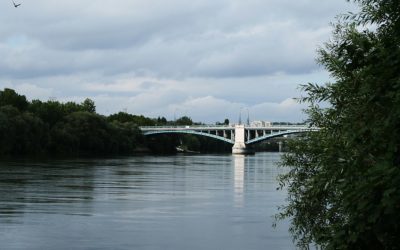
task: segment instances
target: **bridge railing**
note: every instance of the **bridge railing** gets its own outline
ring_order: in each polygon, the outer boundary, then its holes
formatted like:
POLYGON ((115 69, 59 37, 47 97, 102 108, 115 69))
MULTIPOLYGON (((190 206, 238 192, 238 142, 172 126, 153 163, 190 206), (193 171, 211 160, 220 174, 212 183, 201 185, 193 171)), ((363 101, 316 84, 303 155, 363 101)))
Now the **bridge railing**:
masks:
MULTIPOLYGON (((237 124, 225 125, 210 125, 204 124, 206 125, 191 125, 169 126, 141 126, 138 128, 146 130, 151 129, 158 129, 156 130, 163 129, 213 129, 234 129, 236 125, 237 124)), ((289 130, 296 129, 313 129, 306 125, 280 125, 258 126, 253 126, 245 125, 245 129, 252 129, 257 130, 268 129, 272 129, 276 130, 279 129, 286 130, 291 129, 289 130)))
POLYGON ((234 129, 235 126, 233 125, 181 125, 179 126, 141 126, 138 128, 145 129, 167 129, 171 128, 178 129, 199 128, 218 128, 220 129, 225 128, 230 129, 234 129))

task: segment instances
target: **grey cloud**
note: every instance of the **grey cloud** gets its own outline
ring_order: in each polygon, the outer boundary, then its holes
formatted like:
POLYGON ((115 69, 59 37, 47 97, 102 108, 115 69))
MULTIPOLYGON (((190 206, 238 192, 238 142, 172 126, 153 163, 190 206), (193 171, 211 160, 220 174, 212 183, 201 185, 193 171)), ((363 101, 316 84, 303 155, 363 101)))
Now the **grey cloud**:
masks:
POLYGON ((145 90, 156 90, 161 87, 162 87, 162 84, 161 84, 157 82, 145 81, 146 82, 142 82, 139 86, 140 89, 145 90))
POLYGON ((46 100, 53 96, 62 101, 75 101, 80 102, 88 97, 96 101, 97 111, 103 114, 109 114, 125 110, 132 113, 141 114, 152 117, 164 116, 172 120, 174 112, 177 116, 188 115, 197 121, 210 122, 220 121, 226 117, 235 122, 242 107, 249 108, 251 119, 266 120, 301 121, 304 117, 301 111, 301 107, 289 102, 290 105, 282 105, 288 99, 301 96, 296 84, 327 77, 322 71, 302 76, 293 76, 277 75, 267 78, 263 77, 218 79, 206 81, 202 78, 171 81, 160 79, 148 79, 126 78, 117 83, 91 83, 99 76, 91 75, 84 75, 76 76, 77 79, 69 77, 59 77, 51 79, 38 79, 33 83, 1 84, 4 80, 0 79, 0 88, 6 86, 14 88, 20 93, 25 94, 30 99, 38 99, 46 100), (71 82, 79 82, 79 84, 71 84, 71 82), (89 83, 91 88, 87 88, 89 83))
POLYGON ((197 22, 204 14, 213 15, 213 12, 218 10, 217 6, 222 4, 202 1, 189 2, 175 0, 167 3, 163 1, 146 1, 145 5, 138 2, 126 1, 113 2, 109 1, 92 1, 92 4, 82 6, 82 1, 73 1, 69 5, 69 7, 66 12, 62 3, 58 6, 54 5, 48 8, 46 13, 50 17, 46 19, 39 19, 40 28, 26 31, 31 36, 42 41, 47 46, 53 48, 70 50, 103 49, 121 49, 140 46, 152 39, 160 37, 167 40, 183 34, 193 32, 197 22), (52 15, 52 12, 60 13, 61 17, 52 15))
MULTIPOLYGON (((321 73, 314 60, 316 47, 328 39, 330 32, 329 22, 338 14, 354 8, 345 1, 289 0, 195 0, 191 1, 181 0, 164 1, 160 0, 137 1, 125 0, 96 0, 85 2, 75 0, 61 1, 38 0, 34 2, 26 2, 19 8, 0 8, 0 22, 7 25, 0 26, 0 87, 10 86, 23 91, 32 92, 31 96, 41 98, 52 95, 62 100, 80 100, 84 97, 92 97, 99 101, 98 108, 101 112, 112 112, 127 108, 133 112, 142 112, 149 115, 171 115, 178 105, 185 105, 194 112, 201 101, 210 101, 217 107, 222 107, 255 106, 264 103, 280 103, 289 98, 299 96, 297 85, 311 80, 324 81, 329 78, 326 73, 321 73)), ((207 113, 205 109, 198 119, 206 119, 207 113)), ((223 113, 209 115, 215 118, 223 113)), ((268 105, 259 107, 272 107, 268 105)))
MULTIPOLYGON (((97 71, 106 75, 115 75, 128 72, 174 78, 192 76, 213 77, 236 77, 266 75, 277 72, 296 73, 308 72, 315 69, 313 48, 316 43, 327 37, 328 31, 315 37, 315 32, 328 25, 327 17, 334 16, 334 9, 343 8, 344 4, 339 4, 334 0, 322 2, 305 0, 297 1, 230 1, 226 0, 189 2, 180 0, 168 1, 148 1, 144 4, 139 2, 121 1, 117 4, 112 1, 93 1, 89 4, 82 5, 82 1, 72 1, 55 3, 43 0, 35 4, 26 4, 21 11, 25 16, 8 14, 0 19, 5 23, 11 23, 10 29, 1 29, 2 37, 12 37, 16 29, 39 45, 34 51, 28 50, 23 54, 29 69, 23 65, 10 65, 6 60, 2 73, 14 77, 34 77, 50 75, 62 75, 85 71, 97 71), (306 47, 300 42, 305 39, 298 31, 306 27, 305 34, 312 38, 310 46, 306 47), (236 35, 258 27, 267 27, 258 34, 246 34, 242 37, 236 35), (299 41, 298 46, 285 42, 291 40, 299 41), (292 25, 280 26, 279 24, 288 22, 292 25), (305 48, 307 52, 298 54, 305 48)), ((8 52, 1 51, 2 56, 8 52)))

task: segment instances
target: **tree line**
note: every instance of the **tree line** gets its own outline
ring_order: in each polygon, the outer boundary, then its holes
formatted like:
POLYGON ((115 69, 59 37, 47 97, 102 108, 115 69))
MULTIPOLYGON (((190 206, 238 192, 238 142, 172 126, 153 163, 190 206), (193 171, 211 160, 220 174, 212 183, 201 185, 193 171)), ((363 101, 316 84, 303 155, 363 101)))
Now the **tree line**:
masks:
POLYGON ((145 124, 150 124, 149 119, 141 116, 136 116, 129 120, 119 119, 118 115, 111 116, 107 117, 97 114, 95 104, 92 100, 86 99, 81 103, 69 102, 63 103, 54 100, 50 100, 45 102, 38 100, 28 101, 24 95, 20 95, 11 89, 6 88, 0 92, 0 155, 38 155, 42 154, 63 155, 96 155, 119 154, 131 153, 137 145, 143 143, 143 138, 138 128, 138 125, 145 124))
POLYGON ((168 135, 145 138, 139 130, 139 126, 191 125, 197 124, 190 117, 184 116, 170 122, 164 117, 152 118, 120 112, 106 116, 96 113, 96 107, 94 101, 87 98, 82 103, 68 102, 63 103, 55 100, 42 101, 38 100, 28 101, 25 96, 19 94, 13 89, 6 88, 0 91, 0 156, 19 155, 56 155, 77 156, 131 154, 138 148, 147 148, 153 153, 176 153, 176 146, 183 144, 190 150, 202 152, 228 152, 229 145, 207 138, 202 138, 190 135, 168 135))

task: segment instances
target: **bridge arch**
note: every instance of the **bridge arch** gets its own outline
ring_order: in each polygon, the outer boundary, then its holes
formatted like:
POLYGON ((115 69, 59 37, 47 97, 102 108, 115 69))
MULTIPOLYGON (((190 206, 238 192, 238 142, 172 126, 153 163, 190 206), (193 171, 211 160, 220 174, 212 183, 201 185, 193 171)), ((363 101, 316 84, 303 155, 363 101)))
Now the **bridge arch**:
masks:
POLYGON ((309 131, 299 130, 290 130, 288 131, 284 131, 276 133, 270 134, 263 136, 259 137, 246 141, 246 145, 250 145, 258 143, 262 141, 263 141, 277 137, 292 134, 297 134, 307 132, 309 131))
POLYGON ((204 136, 219 140, 233 145, 234 143, 234 141, 230 139, 219 136, 216 135, 203 132, 191 130, 166 130, 164 131, 147 131, 143 133, 146 136, 162 134, 190 134, 195 135, 204 136))

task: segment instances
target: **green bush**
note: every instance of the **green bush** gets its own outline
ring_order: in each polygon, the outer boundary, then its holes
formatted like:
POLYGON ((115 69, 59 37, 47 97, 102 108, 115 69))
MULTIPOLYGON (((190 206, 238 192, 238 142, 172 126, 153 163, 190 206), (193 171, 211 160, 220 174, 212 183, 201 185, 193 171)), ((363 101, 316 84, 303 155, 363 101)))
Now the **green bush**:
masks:
POLYGON ((289 145, 289 153, 284 156, 281 165, 290 167, 289 172, 280 178, 281 187, 285 186, 288 190, 288 203, 281 211, 278 218, 292 218, 291 231, 300 248, 308 249, 309 244, 316 244, 325 249, 399 249, 400 221, 400 50, 400 1, 390 0, 356 0, 361 9, 360 13, 343 16, 335 26, 333 38, 320 52, 319 62, 329 71, 335 82, 324 85, 309 84, 302 87, 309 94, 301 100, 310 104, 307 111, 310 123, 321 128, 318 132, 310 133, 289 145))

